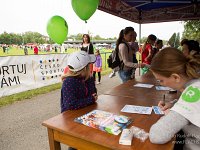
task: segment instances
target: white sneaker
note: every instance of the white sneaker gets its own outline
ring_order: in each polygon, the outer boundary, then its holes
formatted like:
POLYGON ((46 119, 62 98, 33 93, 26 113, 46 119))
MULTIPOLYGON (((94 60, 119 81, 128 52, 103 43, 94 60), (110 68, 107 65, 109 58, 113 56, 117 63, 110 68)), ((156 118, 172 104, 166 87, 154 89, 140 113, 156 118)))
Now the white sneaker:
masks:
POLYGON ((101 83, 99 82, 96 83, 97 85, 101 83))
POLYGON ((112 72, 109 76, 109 78, 111 78, 115 76, 115 72, 112 72))

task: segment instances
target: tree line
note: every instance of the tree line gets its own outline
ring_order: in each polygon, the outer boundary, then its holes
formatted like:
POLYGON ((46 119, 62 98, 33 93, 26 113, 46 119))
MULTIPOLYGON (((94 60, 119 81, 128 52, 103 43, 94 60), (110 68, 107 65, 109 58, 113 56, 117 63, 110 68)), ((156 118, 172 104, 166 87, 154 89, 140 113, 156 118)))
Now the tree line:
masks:
MULTIPOLYGON (((0 44, 6 44, 8 45, 13 44, 20 45, 24 45, 28 43, 35 43, 42 44, 46 43, 49 44, 53 44, 54 42, 47 36, 45 36, 37 32, 27 31, 29 32, 21 33, 23 34, 9 33, 5 32, 1 34, 0 35, 0 44)), ((82 34, 80 33, 76 35, 70 35, 66 38, 70 39, 77 40, 82 40, 82 34)), ((103 38, 98 35, 94 35, 96 36, 92 37, 92 40, 113 40, 117 38, 103 38)))
MULTIPOLYGON (((29 32, 21 33, 23 34, 9 33, 5 32, 1 34, 0 35, 0 44, 5 44, 9 45, 12 44, 21 45, 29 43, 33 43, 44 44, 44 43, 53 44, 54 42, 47 36, 45 36, 37 32, 27 31, 29 32)), ((190 39, 198 41, 200 44, 200 21, 198 20, 192 20, 188 21, 185 21, 184 24, 184 31, 182 34, 182 39, 184 39, 185 38, 190 40, 190 39)), ((174 47, 176 47, 180 46, 180 34, 178 33, 174 33, 170 38, 168 41, 168 44, 174 47)), ((103 38, 98 35, 96 35, 92 37, 91 36, 92 40, 114 40, 118 39, 116 37, 112 38, 103 38)), ((77 40, 82 40, 82 34, 80 33, 76 35, 70 35, 66 38, 70 39, 77 40)), ((141 39, 141 43, 143 43, 146 41, 146 37, 144 37, 141 39)), ((92 33, 87 33, 90 34, 92 33)))
POLYGON ((49 38, 37 32, 33 32, 29 31, 30 32, 21 33, 23 34, 9 33, 5 32, 1 34, 0 35, 0 44, 5 44, 9 45, 12 44, 21 45, 29 43, 38 43, 43 44, 47 42, 48 43, 52 42, 48 39, 49 38))
POLYGON ((168 42, 168 43, 170 46, 178 48, 180 45, 180 41, 183 39, 194 40, 199 42, 200 44, 200 21, 198 20, 188 20, 190 21, 185 21, 184 24, 184 30, 182 34, 182 39, 180 39, 180 34, 178 33, 174 33, 170 38, 168 42))

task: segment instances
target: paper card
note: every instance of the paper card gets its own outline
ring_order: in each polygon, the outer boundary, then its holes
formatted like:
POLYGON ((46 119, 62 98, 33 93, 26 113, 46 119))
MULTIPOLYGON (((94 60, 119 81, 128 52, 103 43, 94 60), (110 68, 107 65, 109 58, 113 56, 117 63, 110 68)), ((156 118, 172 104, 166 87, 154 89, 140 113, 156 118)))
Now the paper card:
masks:
POLYGON ((157 114, 164 114, 164 113, 160 108, 159 106, 152 106, 153 108, 154 113, 157 114))
POLYGON ((150 84, 146 84, 138 83, 132 86, 137 87, 149 88, 151 88, 155 85, 150 84))
POLYGON ((164 90, 169 91, 171 88, 163 86, 155 86, 156 90, 164 90))
POLYGON ((126 105, 122 108, 121 112, 131 113, 146 114, 151 114, 152 110, 152 107, 137 106, 135 105, 126 105))

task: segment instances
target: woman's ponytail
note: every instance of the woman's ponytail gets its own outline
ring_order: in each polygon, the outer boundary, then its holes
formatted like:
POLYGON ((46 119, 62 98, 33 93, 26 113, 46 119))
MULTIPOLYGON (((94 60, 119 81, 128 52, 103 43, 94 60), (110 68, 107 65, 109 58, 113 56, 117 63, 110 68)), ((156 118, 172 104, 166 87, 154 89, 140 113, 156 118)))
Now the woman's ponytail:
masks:
POLYGON ((200 78, 200 55, 189 55, 188 57, 187 55, 186 64, 186 73, 189 78, 196 78, 196 79, 200 78))

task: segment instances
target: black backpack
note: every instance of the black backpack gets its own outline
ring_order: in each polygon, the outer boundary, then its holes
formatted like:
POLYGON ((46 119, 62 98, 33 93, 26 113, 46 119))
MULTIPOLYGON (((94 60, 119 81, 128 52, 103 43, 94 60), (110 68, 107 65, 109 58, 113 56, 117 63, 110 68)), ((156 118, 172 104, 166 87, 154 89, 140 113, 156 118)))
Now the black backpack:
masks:
MULTIPOLYGON (((119 54, 118 56, 119 50, 117 45, 116 47, 109 56, 107 60, 108 66, 109 68, 113 69, 117 67, 122 67, 122 65, 123 61, 120 61, 119 54)), ((123 42, 128 48, 128 53, 129 51, 129 46, 127 45, 128 44, 123 42)))

